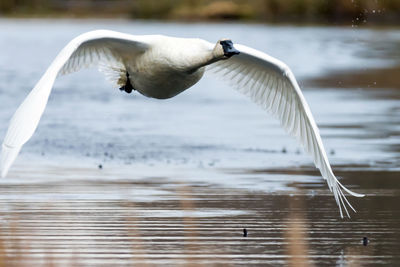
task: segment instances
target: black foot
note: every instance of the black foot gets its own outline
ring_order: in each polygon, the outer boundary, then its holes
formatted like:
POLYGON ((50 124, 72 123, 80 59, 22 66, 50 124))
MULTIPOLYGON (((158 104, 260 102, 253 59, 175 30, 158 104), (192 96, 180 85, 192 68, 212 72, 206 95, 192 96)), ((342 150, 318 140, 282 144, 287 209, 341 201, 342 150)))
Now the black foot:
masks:
POLYGON ((124 91, 129 94, 130 92, 131 94, 132 90, 135 90, 132 85, 130 81, 129 75, 127 71, 126 73, 127 81, 125 85, 120 88, 118 88, 122 91, 124 91))
POLYGON ((133 88, 134 87, 129 87, 126 85, 119 88, 121 91, 124 91, 129 94, 132 92, 133 88))

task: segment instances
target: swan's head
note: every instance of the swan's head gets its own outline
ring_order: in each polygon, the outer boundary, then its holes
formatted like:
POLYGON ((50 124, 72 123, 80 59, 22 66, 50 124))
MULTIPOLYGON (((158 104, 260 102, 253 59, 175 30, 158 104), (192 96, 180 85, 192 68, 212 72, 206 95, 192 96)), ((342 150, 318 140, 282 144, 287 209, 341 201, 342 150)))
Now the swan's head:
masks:
POLYGON ((214 49, 213 53, 215 58, 222 59, 226 59, 231 57, 234 55, 240 54, 240 52, 236 49, 235 49, 231 40, 227 39, 222 39, 218 41, 214 49))

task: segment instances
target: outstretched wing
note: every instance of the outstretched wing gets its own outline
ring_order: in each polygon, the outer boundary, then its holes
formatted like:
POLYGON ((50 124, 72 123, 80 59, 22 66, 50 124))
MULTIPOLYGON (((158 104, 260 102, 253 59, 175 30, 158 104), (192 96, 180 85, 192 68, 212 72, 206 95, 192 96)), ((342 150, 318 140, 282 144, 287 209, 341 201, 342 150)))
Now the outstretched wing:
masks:
POLYGON ((97 30, 80 35, 67 44, 57 56, 44 74, 17 110, 12 118, 5 138, 2 146, 1 163, 1 176, 4 177, 17 156, 23 145, 30 139, 37 127, 46 106, 51 89, 58 74, 64 74, 76 71, 82 68, 97 64, 121 71, 124 67, 126 62, 130 60, 138 54, 143 52, 149 47, 147 36, 135 36, 112 31, 102 30, 97 30))
POLYGON ((243 45, 236 44, 235 47, 241 53, 226 60, 222 60, 212 65, 212 68, 221 76, 230 79, 238 90, 248 96, 256 103, 265 109, 280 120, 281 124, 288 133, 297 138, 298 142, 304 147, 305 151, 312 155, 316 166, 327 181, 329 188, 333 193, 340 210, 341 217, 343 217, 342 206, 347 214, 350 218, 346 205, 355 211, 344 195, 342 189, 353 196, 362 197, 363 195, 352 192, 342 185, 337 179, 333 173, 324 148, 318 129, 308 105, 291 70, 282 62, 262 52, 243 45))

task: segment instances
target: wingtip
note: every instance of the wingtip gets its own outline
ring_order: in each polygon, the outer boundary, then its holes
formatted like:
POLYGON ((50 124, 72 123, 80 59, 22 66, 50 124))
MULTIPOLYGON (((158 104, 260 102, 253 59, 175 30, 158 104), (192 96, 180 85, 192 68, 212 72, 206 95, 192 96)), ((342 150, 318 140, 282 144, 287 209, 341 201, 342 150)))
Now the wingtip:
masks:
POLYGON ((0 173, 1 178, 5 178, 8 172, 8 171, 5 167, 3 163, 4 162, 3 158, 3 154, 2 152, 1 159, 2 157, 0 169, 1 171, 1 175, 0 173))
POLYGON ((351 195, 357 197, 363 197, 366 195, 364 194, 357 193, 346 188, 344 188, 345 191, 351 195))
POLYGON ((7 174, 7 170, 3 170, 3 167, 1 170, 1 178, 5 178, 7 174))
POLYGON ((21 148, 17 147, 11 147, 4 144, 2 145, 1 158, 0 164, 1 172, 1 178, 7 177, 6 176, 11 166, 15 160, 18 155, 21 148))
POLYGON ((337 180, 336 180, 340 187, 344 190, 349 194, 356 197, 363 197, 366 195, 364 194, 357 193, 348 189, 337 180))

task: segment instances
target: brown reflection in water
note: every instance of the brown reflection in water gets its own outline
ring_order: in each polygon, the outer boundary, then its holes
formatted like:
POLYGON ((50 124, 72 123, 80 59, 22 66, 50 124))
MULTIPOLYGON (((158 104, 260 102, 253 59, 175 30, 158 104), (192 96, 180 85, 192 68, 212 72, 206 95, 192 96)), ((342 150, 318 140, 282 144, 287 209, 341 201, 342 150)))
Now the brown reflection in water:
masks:
POLYGON ((307 234, 309 231, 307 226, 308 224, 306 218, 304 217, 304 213, 298 211, 300 210, 304 210, 304 203, 303 198, 297 198, 289 197, 289 203, 290 209, 294 211, 290 213, 289 212, 286 221, 286 227, 284 230, 284 236, 286 243, 286 250, 289 257, 286 263, 290 266, 302 267, 305 266, 313 266, 312 262, 308 259, 309 250, 307 238, 307 234))
MULTIPOLYGON (((352 71, 347 70, 334 73, 329 73, 329 75, 316 78, 304 81, 304 88, 309 87, 322 88, 326 87, 335 88, 361 88, 366 89, 370 88, 372 89, 381 88, 400 89, 400 66, 391 67, 378 69, 371 69, 352 71)), ((396 96, 391 96, 399 100, 400 96, 399 94, 396 96)))
POLYGON ((0 233, 0 266, 21 266, 22 262, 23 262, 26 255, 25 253, 29 248, 27 243, 17 238, 13 238, 11 239, 7 237, 9 235, 14 236, 18 236, 18 223, 15 215, 11 215, 9 220, 3 224, 0 233))
POLYGON ((195 211, 194 202, 191 196, 191 191, 190 187, 183 185, 177 187, 177 193, 180 197, 179 201, 181 209, 184 212, 182 220, 183 220, 184 235, 187 239, 183 240, 184 246, 184 252, 186 256, 186 265, 191 266, 199 266, 195 262, 195 258, 192 257, 192 255, 199 252, 199 248, 195 242, 197 235, 196 230, 195 232, 196 227, 197 227, 193 217, 190 214, 191 212, 195 211), (185 216, 185 213, 190 213, 189 216, 185 216))
POLYGON ((9 260, 6 249, 6 243, 5 238, 3 233, 5 232, 3 228, 3 226, 0 230, 0 267, 7 266, 7 262, 9 262, 9 260))
POLYGON ((131 258, 131 265, 135 267, 136 262, 140 262, 140 266, 151 266, 146 258, 147 253, 144 245, 141 240, 140 228, 137 221, 136 216, 132 214, 132 210, 135 210, 135 206, 134 202, 126 202, 126 207, 130 208, 129 213, 124 216, 124 219, 126 223, 127 227, 126 226, 127 235, 130 239, 131 253, 132 257, 131 258))
MULTIPOLYGON (((183 211, 182 221, 184 233, 184 237, 187 237, 183 242, 183 252, 186 256, 185 266, 204 266, 204 263, 198 263, 194 255, 199 254, 204 254, 213 255, 217 257, 224 254, 222 247, 217 247, 216 244, 209 244, 206 246, 199 246, 202 242, 198 239, 199 233, 195 230, 202 228, 196 220, 196 216, 192 213, 196 211, 196 207, 192 191, 196 189, 186 184, 180 184, 177 188, 176 192, 179 197, 179 203, 180 207, 179 210, 183 211)), ((223 263, 218 264, 218 266, 231 266, 229 259, 223 263)), ((210 229, 207 236, 212 238, 213 233, 213 229, 210 229)))
POLYGON ((347 248, 346 249, 344 255, 346 266, 353 267, 358 267, 363 266, 362 260, 361 258, 366 256, 370 256, 372 254, 368 252, 371 250, 368 248, 364 248, 360 246, 352 246, 347 248))
MULTIPOLYGON (((341 262, 346 266, 375 266, 381 264, 398 266, 400 259, 394 257, 398 254, 400 227, 399 223, 400 213, 397 206, 400 200, 398 177, 399 172, 381 172, 378 177, 386 182, 385 187, 376 183, 377 172, 373 175, 343 171, 346 184, 356 184, 362 179, 369 191, 376 194, 362 199, 352 199, 359 212, 352 215, 351 219, 340 219, 338 209, 331 194, 323 184, 293 183, 294 192, 275 192, 249 191, 206 184, 180 183, 175 180, 147 178, 139 181, 113 180, 84 180, 23 184, 17 183, 0 187, 0 265, 39 266, 126 265, 185 266, 212 266, 223 265, 246 266, 256 265, 285 266, 334 266, 341 262), (362 246, 362 236, 367 236, 372 242, 366 247, 362 246), (242 228, 250 230, 247 238, 243 237, 242 228), (59 197, 54 200, 54 193, 59 197)), ((266 173, 262 176, 272 180, 276 175, 266 173)))

